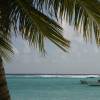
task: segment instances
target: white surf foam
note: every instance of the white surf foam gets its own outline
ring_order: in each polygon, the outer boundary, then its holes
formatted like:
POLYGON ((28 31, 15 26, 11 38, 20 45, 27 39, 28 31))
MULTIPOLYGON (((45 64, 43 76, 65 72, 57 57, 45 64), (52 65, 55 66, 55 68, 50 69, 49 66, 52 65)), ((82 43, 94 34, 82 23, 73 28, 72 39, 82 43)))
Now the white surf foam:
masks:
POLYGON ((37 77, 50 78, 55 78, 53 77, 57 78, 55 77, 61 78, 59 77, 66 78, 82 78, 95 77, 93 78, 98 77, 100 77, 99 75, 8 75, 5 77, 27 77, 25 78, 32 77, 37 77))

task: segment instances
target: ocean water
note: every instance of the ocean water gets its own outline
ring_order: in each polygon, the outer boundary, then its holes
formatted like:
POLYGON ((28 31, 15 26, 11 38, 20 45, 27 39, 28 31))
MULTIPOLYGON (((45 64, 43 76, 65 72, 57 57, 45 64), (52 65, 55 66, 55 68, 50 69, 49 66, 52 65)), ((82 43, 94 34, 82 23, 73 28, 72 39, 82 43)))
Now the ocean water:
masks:
POLYGON ((78 77, 80 76, 74 77, 76 76, 14 76, 9 75, 11 76, 7 76, 7 79, 10 92, 12 100, 100 100, 100 86, 92 86, 84 85, 80 84, 80 80, 84 78, 84 76, 78 77))

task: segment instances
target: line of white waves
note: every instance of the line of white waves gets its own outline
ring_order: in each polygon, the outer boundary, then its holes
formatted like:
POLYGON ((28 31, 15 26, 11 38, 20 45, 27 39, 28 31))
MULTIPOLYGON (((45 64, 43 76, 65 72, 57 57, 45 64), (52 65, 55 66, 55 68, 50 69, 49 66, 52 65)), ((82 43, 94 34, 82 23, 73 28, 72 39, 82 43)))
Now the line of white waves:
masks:
POLYGON ((89 78, 95 77, 93 78, 100 77, 100 75, 8 75, 5 77, 27 77, 25 78, 31 77, 35 77, 48 78, 57 78, 55 77, 62 78, 87 78, 91 77, 89 78))

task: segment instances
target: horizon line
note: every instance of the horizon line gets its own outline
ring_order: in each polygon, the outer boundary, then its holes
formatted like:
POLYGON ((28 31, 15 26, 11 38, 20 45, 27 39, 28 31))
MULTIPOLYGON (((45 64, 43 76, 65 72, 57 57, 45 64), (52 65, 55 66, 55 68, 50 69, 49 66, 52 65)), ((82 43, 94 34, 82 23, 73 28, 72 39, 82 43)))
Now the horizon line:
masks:
POLYGON ((100 75, 100 72, 99 74, 97 73, 6 73, 6 75, 100 75))

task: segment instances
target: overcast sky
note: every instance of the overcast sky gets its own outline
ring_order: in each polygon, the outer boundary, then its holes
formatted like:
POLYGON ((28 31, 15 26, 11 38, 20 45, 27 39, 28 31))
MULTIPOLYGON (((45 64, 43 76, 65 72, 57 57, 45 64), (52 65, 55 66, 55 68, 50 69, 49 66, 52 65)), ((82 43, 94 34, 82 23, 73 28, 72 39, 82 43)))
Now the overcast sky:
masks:
POLYGON ((73 27, 68 25, 63 22, 64 33, 63 33, 65 37, 71 40, 71 48, 69 49, 69 53, 66 53, 62 51, 57 47, 49 41, 46 41, 46 46, 47 54, 45 57, 41 55, 41 54, 36 51, 38 50, 29 47, 26 41, 22 40, 21 37, 17 38, 13 38, 14 46, 15 55, 9 63, 5 64, 5 69, 7 73, 56 73, 73 74, 80 74, 85 73, 83 74, 88 74, 92 73, 97 74, 99 73, 100 75, 100 49, 97 48, 94 41, 91 45, 91 43, 87 43, 87 44, 84 42, 82 37, 77 32, 73 30, 73 27))

